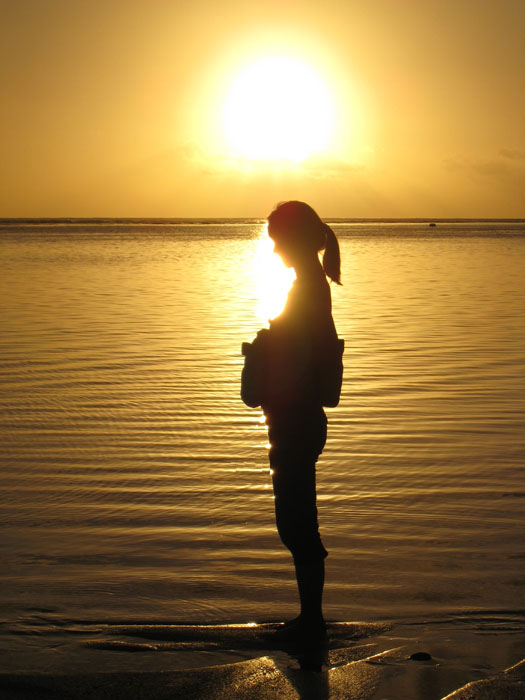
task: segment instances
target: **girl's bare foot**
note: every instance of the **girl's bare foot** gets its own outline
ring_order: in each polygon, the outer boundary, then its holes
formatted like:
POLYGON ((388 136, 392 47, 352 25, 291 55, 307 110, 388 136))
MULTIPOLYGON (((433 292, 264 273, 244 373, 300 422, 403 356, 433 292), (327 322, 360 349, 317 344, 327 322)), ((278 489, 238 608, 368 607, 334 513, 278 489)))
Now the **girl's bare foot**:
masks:
POLYGON ((275 631, 274 636, 279 640, 301 644, 308 644, 322 642, 326 639, 326 624, 323 618, 310 618, 301 615, 283 624, 275 631))

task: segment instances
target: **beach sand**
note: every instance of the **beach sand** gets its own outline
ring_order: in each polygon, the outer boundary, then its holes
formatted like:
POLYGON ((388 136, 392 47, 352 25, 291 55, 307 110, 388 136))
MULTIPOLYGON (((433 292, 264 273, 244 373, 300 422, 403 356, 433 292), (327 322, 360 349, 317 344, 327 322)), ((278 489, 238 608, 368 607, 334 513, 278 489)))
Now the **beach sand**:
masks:
POLYGON ((272 642, 272 633, 279 625, 272 623, 260 625, 224 625, 206 626, 172 625, 123 626, 104 631, 101 639, 84 640, 85 653, 92 654, 93 673, 0 673, 0 695, 7 700, 32 700, 36 698, 84 700, 90 699, 163 700, 182 698, 189 700, 329 700, 439 700, 446 697, 456 700, 516 700, 525 698, 525 662, 518 657, 524 648, 525 634, 518 629, 462 630, 452 625, 385 625, 369 623, 329 623, 328 642, 324 648, 304 648, 272 642), (170 655, 186 647, 196 651, 215 648, 237 651, 240 656, 254 656, 242 661, 205 667, 173 670, 170 655), (161 651, 165 670, 146 671, 136 670, 97 672, 97 654, 121 654, 127 651, 141 656, 161 651), (323 670, 307 670, 319 667, 323 670))

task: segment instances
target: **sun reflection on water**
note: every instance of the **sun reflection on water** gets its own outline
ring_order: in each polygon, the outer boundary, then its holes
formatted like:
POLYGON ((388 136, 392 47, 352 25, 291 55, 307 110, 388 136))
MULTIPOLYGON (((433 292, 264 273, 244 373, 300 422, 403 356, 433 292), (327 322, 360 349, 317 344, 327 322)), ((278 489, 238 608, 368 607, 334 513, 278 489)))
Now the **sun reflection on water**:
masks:
POLYGON ((253 262, 253 274, 256 286, 256 293, 258 301, 256 312, 258 319, 265 323, 279 315, 285 304, 288 292, 295 278, 295 274, 293 270, 285 267, 281 260, 273 251, 273 241, 268 237, 266 225, 264 226, 258 239, 253 262))

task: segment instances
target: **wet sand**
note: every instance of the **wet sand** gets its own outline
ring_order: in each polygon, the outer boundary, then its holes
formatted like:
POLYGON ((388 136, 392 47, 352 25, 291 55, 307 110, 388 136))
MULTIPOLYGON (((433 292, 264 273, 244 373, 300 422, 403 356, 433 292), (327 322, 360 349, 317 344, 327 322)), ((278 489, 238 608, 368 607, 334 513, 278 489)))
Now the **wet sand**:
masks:
POLYGON ((271 623, 264 625, 230 625, 202 626, 178 625, 120 626, 103 632, 99 639, 81 640, 82 647, 92 649, 93 673, 0 673, 0 693, 7 700, 22 700, 44 697, 52 700, 114 698, 162 700, 175 697, 190 700, 267 700, 277 698, 284 700, 440 700, 445 697, 457 700, 517 700, 525 697, 525 662, 519 658, 524 649, 525 633, 520 629, 464 630, 444 625, 397 625, 389 629, 388 625, 357 623, 329 623, 327 644, 318 646, 274 642, 272 634, 280 625, 271 623), (172 670, 171 655, 183 648, 198 652, 213 648, 254 657, 241 661, 199 668, 172 670), (98 672, 98 654, 119 654, 133 652, 133 657, 151 654, 162 650, 163 670, 152 671, 98 672))

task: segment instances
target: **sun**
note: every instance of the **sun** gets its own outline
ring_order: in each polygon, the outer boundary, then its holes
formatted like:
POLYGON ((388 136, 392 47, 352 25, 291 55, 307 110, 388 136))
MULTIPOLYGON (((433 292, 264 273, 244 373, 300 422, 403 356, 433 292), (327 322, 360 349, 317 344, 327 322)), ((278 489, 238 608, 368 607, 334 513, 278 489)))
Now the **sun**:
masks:
POLYGON ((224 134, 233 156, 254 160, 301 161, 328 148, 333 138, 334 126, 334 107, 329 91, 320 76, 309 66, 294 58, 283 56, 270 56, 258 60, 244 68, 233 82, 227 94, 223 108, 223 122, 224 134))

